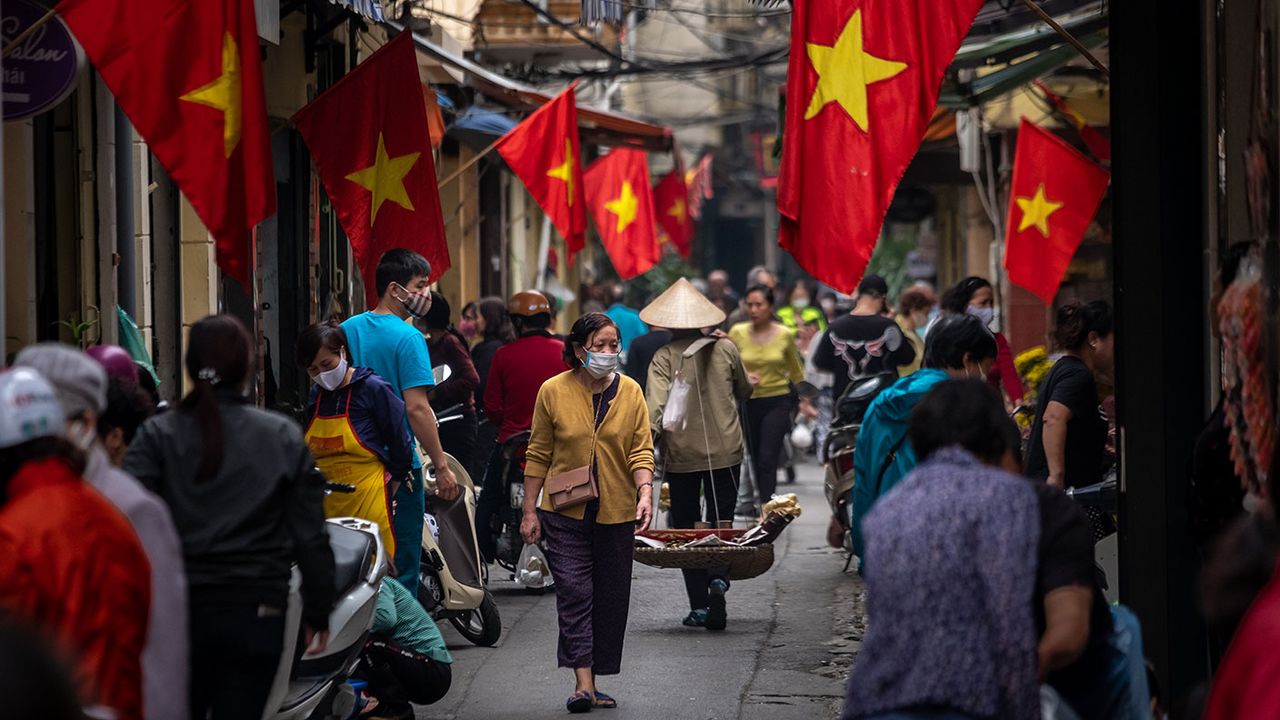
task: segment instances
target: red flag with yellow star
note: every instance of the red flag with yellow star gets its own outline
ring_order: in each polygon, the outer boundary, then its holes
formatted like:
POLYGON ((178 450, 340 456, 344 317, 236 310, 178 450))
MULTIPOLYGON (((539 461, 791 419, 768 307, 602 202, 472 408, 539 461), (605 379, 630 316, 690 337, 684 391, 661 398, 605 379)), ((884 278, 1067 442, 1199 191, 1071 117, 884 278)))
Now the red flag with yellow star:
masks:
POLYGON ((537 110, 502 138, 496 148, 509 167, 521 180, 564 239, 571 265, 576 253, 584 247, 587 219, 574 90, 572 86, 537 110))
POLYGON ((682 257, 688 259, 691 255, 694 226, 688 204, 688 188, 681 173, 677 170, 673 170, 662 178, 653 190, 657 219, 660 228, 665 232, 666 236, 682 257))
POLYGON ((780 243, 810 275, 848 294, 855 290, 875 247, 886 212, 901 177, 918 148, 935 110, 943 77, 983 0, 793 0, 791 53, 789 58, 785 125, 777 204, 780 214, 780 243))
POLYGON ((1005 265, 1011 281, 1037 295, 1048 305, 1052 302, 1067 269, 1106 192, 1110 174, 1053 134, 1023 118, 1020 126, 1012 183, 1006 238, 1005 265))
POLYGON ((433 281, 450 268, 450 257, 444 231, 426 109, 411 34, 402 32, 292 117, 311 152, 312 159, 350 243, 361 270, 369 306, 377 305, 375 278, 378 262, 388 249, 405 248, 422 254, 431 263, 433 281))
POLYGON ((651 194, 647 158, 643 151, 630 148, 618 148, 592 164, 584 174, 586 197, 603 244, 620 278, 626 280, 646 272, 656 264, 660 257, 656 236, 653 198, 651 194))
POLYGON ((125 114, 190 203, 215 240, 217 261, 222 270, 247 288, 251 268, 249 230, 276 211, 276 197, 253 0, 63 0, 56 8, 88 55, 125 114))

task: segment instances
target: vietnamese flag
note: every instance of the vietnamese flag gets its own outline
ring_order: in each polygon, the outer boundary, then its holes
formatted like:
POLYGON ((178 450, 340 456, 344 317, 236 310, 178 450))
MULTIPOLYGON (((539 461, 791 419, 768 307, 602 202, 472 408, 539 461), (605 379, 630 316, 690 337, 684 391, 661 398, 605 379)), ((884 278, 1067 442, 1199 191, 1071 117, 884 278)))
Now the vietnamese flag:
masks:
POLYGON ((433 282, 451 267, 443 225, 427 115, 411 33, 402 32, 292 117, 312 155, 312 159, 350 243, 362 274, 369 308, 377 304, 375 271, 383 253, 394 248, 405 248, 422 254, 431 264, 433 282))
POLYGON ((496 149, 510 168, 521 180, 565 240, 570 263, 585 244, 587 220, 574 90, 572 86, 541 107, 499 140, 496 149))
POLYGON ((653 190, 657 222, 668 238, 683 258, 688 259, 691 253, 694 227, 688 204, 688 188, 681 173, 677 170, 673 170, 662 178, 653 190))
POLYGON ((1109 139, 1100 131, 1087 123, 1087 119, 1077 111, 1063 98, 1052 91, 1040 80, 1035 80, 1034 84, 1045 96, 1055 109, 1055 113, 1064 123, 1069 124, 1076 129, 1081 139, 1092 154, 1100 161, 1106 163, 1111 161, 1111 148, 1109 139))
POLYGON ((626 280, 646 272, 654 266, 660 258, 654 219, 654 207, 646 154, 640 150, 620 147, 594 163, 585 172, 586 197, 603 244, 620 278, 626 280))
POLYGON ((1006 239, 1005 264, 1010 280, 1040 297, 1047 305, 1051 304, 1067 269, 1106 192, 1110 177, 1108 173, 1055 135, 1023 118, 1020 127, 1013 173, 1006 239))
POLYGON ((63 0, 56 8, 90 58, 123 111, 188 200, 215 240, 218 266, 248 289, 251 264, 249 230, 276 211, 276 196, 253 0, 63 0))
POLYGON ((777 204, 780 214, 780 243, 810 275, 845 293, 854 292, 875 247, 889 205, 901 177, 916 152, 932 118, 945 73, 983 0, 793 0, 792 40, 788 71, 786 112, 777 204))

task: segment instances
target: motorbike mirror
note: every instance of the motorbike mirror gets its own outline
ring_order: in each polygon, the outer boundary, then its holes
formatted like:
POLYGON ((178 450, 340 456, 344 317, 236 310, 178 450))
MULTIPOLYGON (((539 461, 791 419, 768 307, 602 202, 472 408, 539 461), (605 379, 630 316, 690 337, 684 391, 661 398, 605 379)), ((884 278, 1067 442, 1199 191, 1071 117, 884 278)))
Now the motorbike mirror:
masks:
POLYGON ((452 370, 450 366, 446 364, 442 364, 432 368, 435 386, 442 384, 450 378, 452 374, 452 370))

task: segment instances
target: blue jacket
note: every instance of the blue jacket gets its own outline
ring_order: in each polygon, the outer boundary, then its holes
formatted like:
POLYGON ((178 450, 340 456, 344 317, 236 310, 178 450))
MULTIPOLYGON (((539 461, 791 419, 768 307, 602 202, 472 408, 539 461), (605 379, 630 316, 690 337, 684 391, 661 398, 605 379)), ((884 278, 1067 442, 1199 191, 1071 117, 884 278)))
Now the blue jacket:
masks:
POLYGON ((912 411, 922 398, 936 385, 948 379, 947 372, 936 369, 923 369, 901 379, 880 394, 867 409, 856 443, 853 463, 855 478, 851 504, 851 526, 854 551, 860 558, 865 560, 861 523, 878 499, 890 490, 917 465, 917 459, 910 441, 905 439, 912 411), (896 445, 896 455, 880 477, 881 469, 896 445))
POLYGON ((350 397, 349 420, 358 440, 381 460, 393 480, 403 479, 413 467, 414 447, 407 429, 406 410, 402 399, 386 381, 368 368, 356 367, 351 382, 335 391, 327 391, 313 384, 307 411, 307 426, 319 414, 331 417, 347 412, 347 398, 350 397))

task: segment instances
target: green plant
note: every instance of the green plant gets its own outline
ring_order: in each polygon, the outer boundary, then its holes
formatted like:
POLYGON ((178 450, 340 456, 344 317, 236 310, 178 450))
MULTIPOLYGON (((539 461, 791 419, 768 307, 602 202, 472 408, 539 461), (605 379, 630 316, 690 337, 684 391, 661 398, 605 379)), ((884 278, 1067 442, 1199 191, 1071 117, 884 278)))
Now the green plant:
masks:
MULTIPOLYGON (((65 320, 56 321, 55 325, 65 328, 70 332, 73 343, 82 349, 86 349, 91 344, 90 331, 99 325, 99 319, 85 320, 78 320, 78 314, 73 313, 65 320)), ((98 313, 98 309, 94 306, 88 307, 98 313)))

